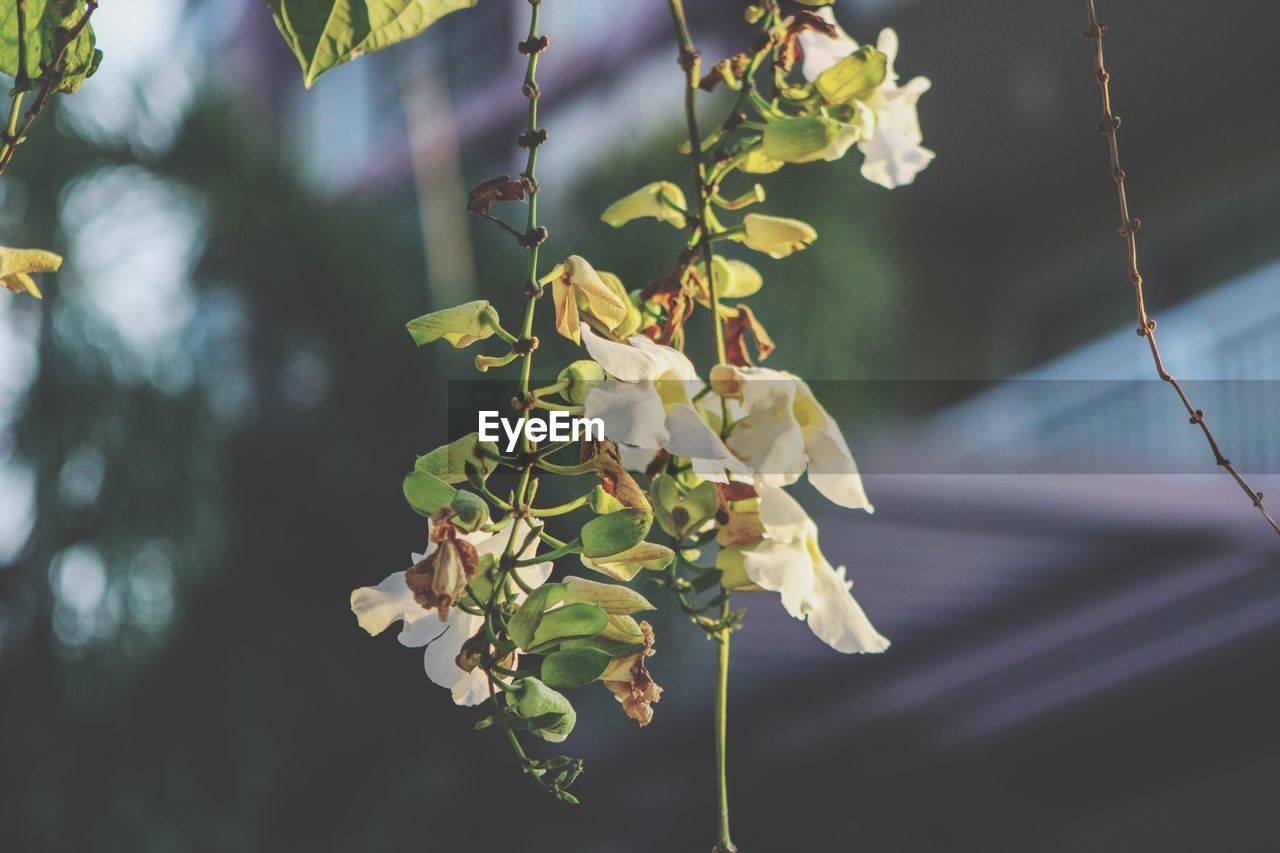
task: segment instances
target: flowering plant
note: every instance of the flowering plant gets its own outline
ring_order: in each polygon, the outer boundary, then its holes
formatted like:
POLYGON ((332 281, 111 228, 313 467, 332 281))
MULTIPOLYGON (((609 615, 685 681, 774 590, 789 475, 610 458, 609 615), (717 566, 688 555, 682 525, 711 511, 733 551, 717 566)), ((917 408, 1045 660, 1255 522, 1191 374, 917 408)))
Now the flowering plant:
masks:
MULTIPOLYGON (((923 144, 915 105, 930 83, 921 76, 899 85, 896 33, 885 29, 874 46, 856 43, 839 25, 829 5, 807 3, 786 14, 777 0, 758 0, 744 9, 756 33, 749 49, 714 62, 704 74, 680 0, 668 0, 686 83, 684 100, 691 193, 670 178, 655 180, 609 205, 601 219, 614 227, 650 217, 677 229, 669 273, 638 289, 577 254, 544 269, 540 249, 549 233, 538 217, 537 155, 548 134, 538 124, 538 64, 550 41, 539 31, 540 0, 530 0, 530 27, 518 50, 528 58, 522 88, 530 106, 520 145, 528 150, 524 172, 485 180, 469 195, 468 212, 495 221, 527 251, 524 318, 509 328, 488 299, 434 311, 407 324, 418 345, 444 340, 455 348, 502 346, 474 358, 480 372, 512 367, 518 374, 513 405, 525 427, 506 449, 474 432, 421 456, 403 482, 407 502, 423 517, 429 546, 407 568, 352 593, 351 606, 362 628, 375 635, 399 621, 401 645, 425 649, 425 673, 460 705, 485 706, 477 727, 502 729, 525 773, 551 794, 571 804, 582 761, 563 755, 538 759, 525 750, 527 737, 564 742, 578 721, 568 692, 600 681, 642 727, 650 721, 663 691, 648 669, 656 636, 641 615, 656 605, 631 586, 642 579, 673 594, 675 604, 718 645, 716 724, 720 804, 717 850, 734 850, 729 834, 725 768, 726 681, 731 633, 742 623, 731 593, 770 590, 823 641, 840 652, 882 652, 889 646, 850 594, 851 582, 820 551, 817 526, 785 489, 803 476, 838 506, 872 511, 852 455, 835 422, 799 376, 754 365, 776 346, 747 300, 765 284, 751 263, 722 251, 734 243, 775 259, 808 249, 819 235, 809 223, 759 211, 766 194, 760 183, 730 191, 739 175, 765 175, 795 164, 839 160, 858 147, 863 177, 888 189, 910 183, 934 156, 923 144), (537 308, 549 289, 554 310, 549 329, 582 348, 582 355, 541 388, 533 383, 537 308), (543 441, 530 436, 529 423, 545 410, 599 422, 603 434, 576 441, 543 441), (700 91, 733 91, 727 117, 705 134, 695 104, 700 91), (538 486, 546 477, 580 483, 578 498, 552 507, 537 502, 538 486), (716 361, 702 374, 683 352, 690 337, 705 331, 715 343, 716 361), (524 227, 512 226, 497 213, 508 204, 525 205, 524 227)), ((306 84, 343 62, 419 32, 441 16, 475 1, 384 0, 359 4, 338 0, 273 0, 277 24, 302 65, 306 84), (364 24, 331 12, 367 4, 364 24)))

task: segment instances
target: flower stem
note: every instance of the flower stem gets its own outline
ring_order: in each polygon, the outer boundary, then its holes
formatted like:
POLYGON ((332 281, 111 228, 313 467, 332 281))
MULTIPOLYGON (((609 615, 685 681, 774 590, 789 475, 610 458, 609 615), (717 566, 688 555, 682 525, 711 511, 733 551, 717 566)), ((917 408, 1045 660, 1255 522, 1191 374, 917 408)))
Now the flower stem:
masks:
POLYGON ((718 825, 717 843, 713 853, 736 853, 737 849, 730 837, 726 764, 727 694, 731 627, 722 626, 712 635, 717 645, 717 664, 715 714, 715 734, 717 777, 718 825))

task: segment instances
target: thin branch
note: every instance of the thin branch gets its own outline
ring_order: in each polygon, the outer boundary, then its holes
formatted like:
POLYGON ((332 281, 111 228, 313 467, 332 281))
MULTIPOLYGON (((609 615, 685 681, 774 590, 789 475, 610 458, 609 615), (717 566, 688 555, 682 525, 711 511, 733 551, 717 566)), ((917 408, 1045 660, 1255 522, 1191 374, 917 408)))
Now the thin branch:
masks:
POLYGON ((1126 241, 1128 274, 1134 289, 1139 326, 1136 332, 1147 340, 1157 374, 1175 390, 1192 423, 1200 428, 1213 454, 1216 464, 1227 471, 1276 533, 1280 535, 1280 527, 1263 502, 1264 496, 1247 482, 1229 459, 1225 457, 1208 425, 1203 411, 1194 407, 1189 397, 1177 380, 1166 370, 1156 338, 1156 321, 1147 314, 1144 295, 1144 280, 1139 270, 1136 235, 1141 226, 1141 220, 1131 216, 1125 186, 1125 174, 1121 167, 1118 150, 1117 133, 1121 120, 1113 111, 1110 89, 1110 73, 1106 70, 1103 43, 1106 27, 1098 21, 1094 0, 1086 0, 1088 27, 1083 36, 1095 42, 1095 73, 1101 97, 1102 115, 1099 129, 1108 139, 1111 170, 1117 193, 1121 223, 1118 234, 1126 241))
MULTIPOLYGON (((45 105, 62 76, 61 63, 68 49, 86 27, 92 14, 98 7, 98 0, 86 0, 84 13, 74 26, 67 30, 47 63, 42 63, 43 74, 41 87, 20 126, 15 125, 24 92, 20 91, 14 95, 9 126, 6 130, 0 152, 0 175, 4 172, 12 160, 17 147, 21 143, 45 105)), ((25 2, 20 2, 18 7, 19 15, 19 48, 23 56, 18 70, 20 75, 25 78, 25 54, 27 49, 23 27, 25 23, 25 2)))

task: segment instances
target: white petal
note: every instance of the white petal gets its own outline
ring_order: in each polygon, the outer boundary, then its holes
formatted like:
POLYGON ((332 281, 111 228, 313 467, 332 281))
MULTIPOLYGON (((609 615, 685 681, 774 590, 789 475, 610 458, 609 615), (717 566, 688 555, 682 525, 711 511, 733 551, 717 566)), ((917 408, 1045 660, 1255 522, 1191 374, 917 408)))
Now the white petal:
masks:
POLYGON ((811 484, 823 495, 837 505, 852 509, 863 509, 873 513, 874 508, 868 499, 859 472, 846 444, 838 433, 833 434, 824 430, 811 429, 805 431, 806 451, 809 460, 808 477, 811 484))
POLYGON ((670 439, 666 424, 667 417, 663 403, 650 381, 633 383, 608 380, 589 389, 585 402, 584 417, 599 418, 603 421, 605 435, 613 441, 656 450, 665 446, 670 439))
POLYGON ((424 654, 424 667, 429 680, 452 691, 453 687, 469 675, 457 666, 456 659, 463 644, 483 626, 483 618, 466 613, 459 608, 451 608, 447 624, 447 629, 427 645, 424 654))
POLYGON ((801 506, 791 495, 781 488, 758 483, 757 488, 759 496, 759 515, 760 521, 770 539, 786 542, 806 542, 811 535, 816 535, 816 526, 801 506))
MULTIPOLYGON (((520 576, 524 583, 532 589, 536 589, 545 583, 551 573, 553 566, 552 562, 543 562, 531 566, 514 569, 520 576)), ((525 594, 522 589, 516 596, 517 603, 524 599, 525 594)), ((528 555, 536 548, 532 544, 522 557, 528 555)))
POLYGON ((861 170, 865 178, 888 189, 912 183, 919 172, 926 168, 935 156, 933 152, 923 147, 916 103, 921 95, 929 89, 930 83, 927 78, 917 77, 900 89, 881 89, 869 103, 876 110, 877 126, 870 138, 859 142, 858 147, 865 157, 861 170))
POLYGON ((661 365, 662 373, 654 379, 692 381, 697 379, 697 373, 692 363, 685 354, 671 347, 659 344, 642 335, 629 338, 630 344, 653 359, 655 363, 661 365))
POLYGON ((351 610, 356 615, 359 625, 371 635, 378 635, 397 620, 405 620, 407 632, 409 623, 428 613, 415 600, 405 581, 405 571, 400 571, 390 575, 375 587, 364 587, 354 590, 350 597, 351 610))
POLYGON ((742 415, 735 423, 727 441, 730 448, 759 475, 771 482, 782 480, 793 483, 805 469, 803 433, 792 412, 796 386, 794 381, 784 374, 771 371, 764 375, 749 374, 743 385, 742 415))
POLYGON ((803 542, 785 542, 766 540, 743 552, 744 568, 748 578, 765 590, 779 592, 784 608, 795 618, 803 619, 805 615, 804 605, 812 596, 815 577, 813 563, 803 542))
POLYGON ((804 55, 801 71, 804 77, 811 82, 822 73, 856 50, 859 46, 836 22, 830 6, 823 6, 816 14, 836 26, 837 36, 831 37, 808 29, 798 35, 798 40, 804 55))
POLYGON ((620 444, 619 449, 623 466, 626 470, 636 472, 644 472, 653 461, 658 452, 654 449, 638 447, 626 444, 620 444))
POLYGON ((611 376, 625 382, 637 382, 647 379, 657 379, 661 374, 665 365, 658 362, 646 351, 631 345, 607 340, 594 332, 587 324, 583 323, 580 327, 582 342, 593 359, 611 376))
POLYGON ((666 448, 674 455, 692 459, 709 460, 714 462, 725 471, 748 476, 753 472, 728 449, 720 438, 701 418, 690 405, 669 406, 666 413, 666 428, 670 435, 666 448))
POLYGON ((457 705, 464 706, 473 706, 481 704, 489 698, 490 690, 487 676, 483 669, 478 667, 468 674, 458 669, 460 677, 451 689, 452 698, 457 705))
POLYGON ((804 606, 810 627, 814 634, 834 649, 843 653, 877 653, 885 651, 890 642, 875 629, 861 607, 851 595, 851 583, 845 579, 845 568, 834 569, 823 559, 816 569, 815 580, 809 599, 804 606))
POLYGON ((899 39, 895 30, 891 28, 885 28, 880 32, 877 43, 877 49, 887 57, 886 78, 885 82, 889 84, 896 83, 898 76, 894 68, 899 48, 899 39))

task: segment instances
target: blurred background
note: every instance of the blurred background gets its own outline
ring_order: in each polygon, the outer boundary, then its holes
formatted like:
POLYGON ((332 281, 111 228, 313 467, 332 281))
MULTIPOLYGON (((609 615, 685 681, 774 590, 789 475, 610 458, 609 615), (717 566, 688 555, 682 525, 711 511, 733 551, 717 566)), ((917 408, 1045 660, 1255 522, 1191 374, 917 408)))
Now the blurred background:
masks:
MULTIPOLYGON (((566 746, 587 759, 579 809, 558 806, 518 775, 506 747, 423 676, 417 653, 357 629, 348 592, 402 567, 425 533, 397 487, 414 457, 444 441, 444 382, 469 375, 469 355, 411 346, 405 320, 482 294, 507 311, 519 301, 520 252, 463 207, 469 186, 521 166, 523 0, 484 0, 414 41, 330 72, 309 92, 260 1, 111 0, 93 17, 105 62, 77 96, 56 99, 0 184, 0 243, 47 246, 68 256, 41 301, 0 300, 0 851, 625 851, 707 849, 712 834, 711 647, 693 625, 661 617, 652 672, 666 690, 651 727, 639 733, 603 688, 575 693, 583 722, 566 746), (508 823, 476 819, 495 800, 508 823)), ((1206 453, 1169 391, 1156 385, 1132 313, 1081 4, 997 0, 838 0, 841 22, 863 41, 892 24, 902 37, 899 71, 933 78, 920 115, 936 160, 912 186, 889 194, 858 177, 855 160, 790 169, 768 185, 772 212, 804 216, 821 234, 814 250, 762 268, 767 284, 754 303, 780 347, 768 364, 818 379, 866 472, 877 515, 837 513, 806 495, 833 563, 848 565, 858 597, 895 648, 880 658, 844 658, 825 648, 771 596, 739 596, 748 616, 734 643, 730 735, 734 834, 743 850, 1185 851, 1274 849, 1279 771, 1280 543, 1206 453)), ((1280 116, 1270 105, 1279 11, 1242 0, 1102 3, 1143 263, 1171 370, 1198 383, 1225 445, 1264 491, 1280 494, 1280 245, 1280 116)), ((597 220, 605 204, 651 179, 687 179, 678 153, 681 80, 665 3, 545 0, 542 198, 552 257, 578 252, 635 287, 666 271, 678 247, 671 229, 653 222, 613 232, 597 220)), ((695 37, 709 62, 747 44, 736 0, 689 3, 695 37)))

